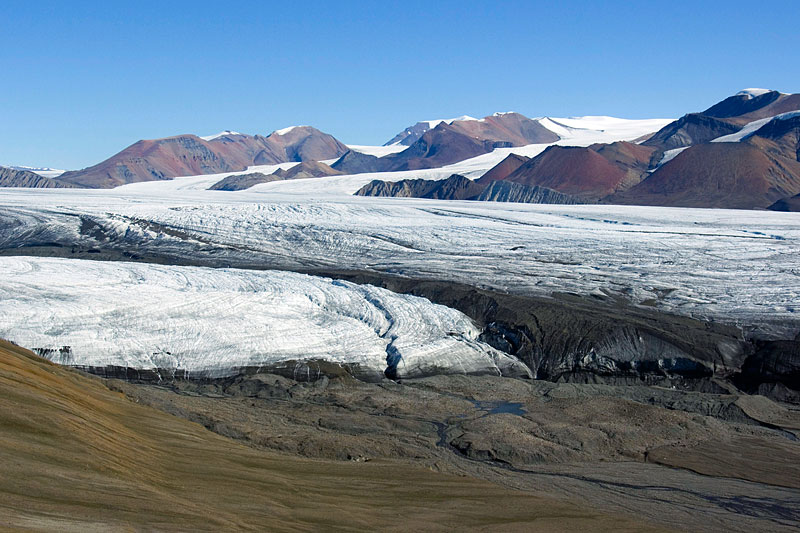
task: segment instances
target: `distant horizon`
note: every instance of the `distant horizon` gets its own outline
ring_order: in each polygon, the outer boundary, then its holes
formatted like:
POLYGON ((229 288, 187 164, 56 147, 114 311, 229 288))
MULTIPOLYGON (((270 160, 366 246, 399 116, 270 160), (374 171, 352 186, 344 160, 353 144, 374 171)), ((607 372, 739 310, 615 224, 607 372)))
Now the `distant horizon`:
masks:
POLYGON ((800 72, 787 65, 780 51, 800 49, 796 21, 800 19, 800 3, 780 0, 764 10, 753 10, 749 1, 672 2, 669 7, 576 1, 554 5, 544 2, 506 2, 497 5, 444 1, 431 4, 415 0, 393 5, 353 2, 336 5, 310 1, 300 16, 294 7, 245 1, 223 7, 209 1, 157 3, 146 0, 135 5, 99 5, 86 1, 69 2, 8 0, 5 5, 0 42, 0 69, 14 81, 0 86, 0 103, 5 127, 0 130, 0 164, 75 170, 96 164, 137 141, 186 134, 209 136, 226 129, 261 136, 291 125, 308 124, 350 145, 381 145, 415 122, 468 115, 479 117, 512 110, 533 118, 601 115, 633 119, 679 117, 688 112, 700 111, 743 89, 756 86, 791 93, 800 92, 800 72))
MULTIPOLYGON (((560 117, 549 115, 529 116, 514 110, 494 112, 484 116, 476 117, 466 114, 455 117, 422 119, 398 128, 391 136, 382 142, 375 143, 351 142, 341 139, 334 133, 322 130, 311 124, 296 124, 272 130, 268 132, 248 132, 230 128, 223 129, 213 133, 205 133, 185 132, 168 135, 164 137, 141 138, 131 141, 106 157, 88 164, 81 167, 68 168, 55 166, 13 162, 0 162, 0 166, 42 170, 78 170, 92 166, 103 161, 138 142, 187 135, 194 135, 200 138, 214 137, 224 133, 268 136, 274 133, 294 127, 305 126, 313 127, 336 138, 348 146, 383 146, 396 135, 419 122, 443 120, 443 121, 458 120, 466 118, 482 119, 500 113, 520 113, 532 119, 549 118, 580 118, 594 116, 605 116, 628 120, 640 120, 653 119, 674 120, 683 115, 668 117, 644 116, 640 117, 625 117, 602 114, 571 115, 560 117)), ((718 101, 734 95, 752 87, 738 90, 722 97, 718 101)), ((703 110, 699 108, 684 113, 689 113, 703 110)), ((718 102, 713 102, 705 108, 710 106, 718 102)), ((779 89, 769 89, 784 92, 779 89)))

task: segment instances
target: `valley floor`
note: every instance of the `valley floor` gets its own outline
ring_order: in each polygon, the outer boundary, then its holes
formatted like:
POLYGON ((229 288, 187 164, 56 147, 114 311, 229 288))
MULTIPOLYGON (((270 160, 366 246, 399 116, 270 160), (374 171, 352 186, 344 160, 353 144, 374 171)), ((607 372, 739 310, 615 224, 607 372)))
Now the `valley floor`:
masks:
POLYGON ((106 387, 102 381, 56 366, 19 347, 0 340, 0 529, 18 531, 217 531, 422 530, 571 531, 655 531, 660 529, 637 519, 544 495, 509 489, 471 478, 437 473, 389 457, 364 463, 343 463, 247 447, 190 421, 144 405, 145 398, 131 399, 106 387))
POLYGON ((0 264, 9 275, 0 280, 0 334, 62 363, 140 382, 92 378, 47 362, 7 343, 0 351, 0 526, 49 530, 196 529, 594 530, 787 531, 800 527, 800 414, 797 393, 800 221, 791 214, 598 206, 542 206, 356 198, 333 194, 316 200, 268 189, 243 193, 193 190, 200 177, 109 191, 8 191, 0 200, 0 264), (393 354, 417 368, 384 380, 393 354), (540 380, 511 378, 521 366, 540 380), (299 382, 297 367, 319 379, 299 382), (744 395, 736 387, 771 396, 744 395), (179 371, 196 371, 193 381, 179 371))

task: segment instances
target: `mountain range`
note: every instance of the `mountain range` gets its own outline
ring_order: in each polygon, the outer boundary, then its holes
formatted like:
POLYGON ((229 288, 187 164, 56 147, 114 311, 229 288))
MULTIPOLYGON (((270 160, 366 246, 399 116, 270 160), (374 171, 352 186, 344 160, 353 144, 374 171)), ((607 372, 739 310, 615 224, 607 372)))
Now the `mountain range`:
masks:
POLYGON ((210 188, 236 191, 262 182, 372 173, 403 172, 401 180, 372 180, 356 194, 429 197, 435 189, 437 198, 478 199, 490 185, 494 190, 483 197, 499 201, 554 201, 669 206, 797 210, 800 191, 800 94, 787 94, 772 90, 748 89, 727 98, 700 112, 691 112, 639 138, 618 136, 613 142, 575 143, 563 132, 581 130, 570 119, 530 118, 515 112, 498 113, 479 119, 465 116, 454 119, 423 121, 404 129, 380 150, 349 147, 332 136, 309 126, 294 126, 263 136, 226 131, 205 138, 188 134, 160 139, 139 141, 104 161, 85 169, 67 172, 53 178, 23 170, 2 169, 0 187, 76 187, 107 188, 136 182, 171 179, 179 176, 232 173, 210 188), (469 187, 455 178, 448 185, 425 184, 423 176, 409 179, 408 172, 442 168, 507 152, 507 158, 492 160, 469 187), (295 162, 300 164, 285 168, 247 169, 295 162), (515 185, 491 185, 498 181, 515 185))

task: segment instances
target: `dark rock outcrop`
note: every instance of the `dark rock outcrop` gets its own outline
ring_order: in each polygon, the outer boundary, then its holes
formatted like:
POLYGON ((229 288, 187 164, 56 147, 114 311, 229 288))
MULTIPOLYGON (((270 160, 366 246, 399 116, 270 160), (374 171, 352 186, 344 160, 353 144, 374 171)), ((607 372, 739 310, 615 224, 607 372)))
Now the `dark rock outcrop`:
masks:
POLYGON ((651 146, 662 151, 705 143, 722 136, 731 134, 740 130, 741 126, 729 120, 717 118, 697 113, 690 113, 664 127, 642 144, 646 146, 651 146))
POLYGON ((210 187, 209 190, 217 190, 234 191, 247 189, 258 184, 284 180, 321 177, 341 174, 341 172, 335 170, 323 163, 315 161, 303 162, 287 170, 279 169, 269 175, 262 173, 252 173, 228 176, 210 187))
POLYGON ((4 167, 0 167, 0 187, 48 188, 71 188, 73 185, 49 178, 41 176, 33 172, 25 170, 20 170, 4 167))
POLYGON ((235 175, 229 176, 212 185, 208 190, 235 191, 247 189, 255 185, 268 182, 282 180, 283 178, 274 174, 270 175, 256 172, 247 174, 235 175))
POLYGON ((343 174, 343 172, 339 171, 324 163, 317 161, 305 161, 286 170, 278 170, 273 174, 285 180, 323 177, 343 174))
POLYGON ((737 117, 758 111, 773 104, 781 97, 781 93, 777 91, 770 91, 757 96, 742 93, 731 96, 703 111, 702 114, 710 117, 719 118, 726 118, 737 117))
POLYGON ((403 180, 396 182, 389 182, 378 180, 373 180, 353 194, 360 196, 405 197, 457 200, 473 199, 480 194, 484 187, 471 180, 460 175, 455 174, 444 180, 431 180, 419 179, 403 180))
POLYGON ((577 204, 582 203, 578 198, 568 195, 543 187, 522 185, 517 183, 505 181, 493 181, 474 199, 481 201, 510 202, 523 203, 550 204, 577 204))
POLYGON ((360 152, 349 150, 344 154, 335 162, 330 166, 334 169, 347 174, 354 174, 376 172, 381 171, 385 166, 385 162, 378 157, 360 152))
POLYGON ((796 403, 800 403, 800 334, 795 340, 767 341, 757 343, 757 349, 745 360, 740 373, 736 375, 734 381, 739 388, 749 393, 766 395, 778 400, 796 403))
POLYGON ((774 211, 793 212, 800 212, 800 194, 794 196, 781 199, 777 201, 773 204, 767 208, 774 211))

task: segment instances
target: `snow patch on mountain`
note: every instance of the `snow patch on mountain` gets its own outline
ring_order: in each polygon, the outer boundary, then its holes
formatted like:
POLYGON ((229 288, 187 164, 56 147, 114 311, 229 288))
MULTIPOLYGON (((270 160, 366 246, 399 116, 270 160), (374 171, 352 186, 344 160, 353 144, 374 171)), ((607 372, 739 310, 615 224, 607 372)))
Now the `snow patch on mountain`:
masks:
POLYGON ((297 125, 299 126, 291 126, 286 128, 275 130, 272 134, 278 135, 281 136, 285 135, 298 128, 308 127, 310 126, 301 125, 297 125))
MULTIPOLYGON (((354 151, 378 157, 381 157, 395 153, 399 153, 409 147, 395 142, 395 144, 383 146, 359 145, 347 145, 348 148, 354 151)), ((332 160, 334 162, 339 158, 332 160)))
POLYGON ((233 135, 244 135, 240 133, 230 130, 225 130, 214 135, 206 136, 201 136, 200 138, 206 141, 211 141, 217 139, 221 137, 233 135))
POLYGON ((682 147, 668 150, 667 149, 664 153, 661 159, 655 168, 648 170, 650 173, 654 172, 659 168, 673 159, 678 155, 689 147, 689 146, 682 147))
POLYGON ((745 96, 749 99, 771 92, 772 91, 768 89, 758 88, 748 88, 740 91, 735 94, 735 96, 745 96))
POLYGON ((745 125, 742 129, 735 133, 719 137, 710 142, 739 142, 753 134, 761 128, 774 120, 787 120, 795 117, 800 116, 800 111, 791 111, 751 122, 745 125))

